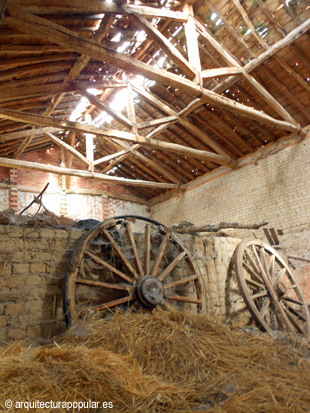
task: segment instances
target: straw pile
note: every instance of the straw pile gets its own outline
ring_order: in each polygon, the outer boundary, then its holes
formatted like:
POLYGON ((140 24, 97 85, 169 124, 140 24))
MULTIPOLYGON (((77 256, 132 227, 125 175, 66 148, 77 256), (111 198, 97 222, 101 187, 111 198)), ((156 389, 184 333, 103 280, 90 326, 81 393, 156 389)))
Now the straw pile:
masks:
MULTIPOLYGON (((156 310, 152 312, 125 313, 119 312, 100 320, 76 327, 52 345, 28 350, 16 344, 3 349, 0 364, 0 398, 2 402, 8 398, 12 400, 77 400, 112 401, 114 408, 105 410, 119 412, 247 412, 301 412, 310 410, 310 388, 309 384, 310 362, 310 344, 287 336, 283 341, 276 340, 265 334, 256 335, 235 331, 202 315, 187 314, 156 310)), ((85 409, 81 411, 104 411, 97 409, 85 409)))

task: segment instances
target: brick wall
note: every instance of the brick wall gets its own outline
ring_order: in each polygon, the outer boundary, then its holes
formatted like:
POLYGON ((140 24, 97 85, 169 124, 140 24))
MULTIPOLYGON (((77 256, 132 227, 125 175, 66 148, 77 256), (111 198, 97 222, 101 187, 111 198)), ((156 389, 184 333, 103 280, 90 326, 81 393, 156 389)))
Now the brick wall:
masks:
MULTIPOLYGON (((238 169, 232 170, 223 167, 201 179, 196 179, 186 192, 180 192, 167 199, 163 199, 152 207, 152 217, 157 220, 167 225, 178 224, 182 221, 189 221, 198 226, 223 222, 250 223, 268 221, 268 226, 283 230, 283 245, 287 247, 287 253, 310 258, 310 139, 298 142, 294 136, 271 147, 264 148, 254 155, 245 158, 238 169)), ((301 288, 310 305, 310 265, 301 261, 292 261, 296 268, 295 273, 301 288)), ((254 237, 251 231, 236 231, 239 237, 254 237)), ((259 230, 255 232, 260 239, 265 239, 263 231, 259 230)))
MULTIPOLYGON (((10 207, 19 212, 30 204, 34 195, 36 195, 49 183, 48 189, 43 196, 43 203, 47 209, 58 215, 64 215, 76 220, 89 218, 93 219, 102 220, 116 215, 131 214, 137 214, 149 216, 146 206, 132 202, 125 202, 117 198, 117 195, 134 195, 128 189, 122 186, 103 182, 99 180, 76 177, 71 177, 67 179, 67 189, 63 189, 61 176, 44 172, 18 169, 0 168, 0 211, 10 207), (79 194, 79 190, 109 192, 115 193, 116 196, 111 197, 103 195, 79 194)), ((37 152, 23 155, 20 159, 39 163, 45 163, 51 165, 60 166, 61 162, 61 154, 59 148, 54 147, 37 152)), ((77 160, 73 158, 72 168, 85 170, 85 165, 81 163, 77 160)), ((36 213, 39 205, 35 204, 27 210, 27 213, 32 214, 36 213)))
POLYGON ((190 221, 196 225, 215 224, 224 221, 246 223, 253 222, 268 221, 270 226, 282 229, 286 232, 301 230, 310 224, 310 138, 300 143, 286 142, 289 146, 282 149, 280 145, 269 148, 243 160, 242 167, 232 171, 227 168, 220 168, 217 172, 196 181, 190 186, 188 190, 157 204, 152 207, 153 218, 169 225, 184 220, 190 221))

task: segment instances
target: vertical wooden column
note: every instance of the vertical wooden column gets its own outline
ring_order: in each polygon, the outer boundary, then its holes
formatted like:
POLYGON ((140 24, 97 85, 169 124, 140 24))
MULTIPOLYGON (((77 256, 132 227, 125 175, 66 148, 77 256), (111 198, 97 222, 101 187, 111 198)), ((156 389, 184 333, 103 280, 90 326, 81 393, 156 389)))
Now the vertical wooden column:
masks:
POLYGON ((11 168, 10 171, 10 183, 13 187, 11 187, 9 191, 9 205, 11 209, 13 209, 16 213, 18 210, 18 191, 17 187, 14 187, 15 186, 17 185, 17 169, 13 168, 11 168))
MULTIPOLYGON (((71 152, 68 157, 67 166, 70 170, 72 168, 73 156, 73 155, 71 152)), ((75 142, 75 132, 71 132, 71 135, 70 146, 74 148, 75 142)), ((66 189, 70 189, 71 182, 70 179, 72 177, 68 176, 66 178, 66 189)))
MULTIPOLYGON (((87 134, 89 133, 85 134, 86 138, 86 157, 87 159, 90 163, 89 167, 89 171, 93 172, 94 151, 93 147, 94 135, 92 134, 87 134)), ((87 124, 91 124, 91 115, 88 113, 86 113, 85 116, 85 120, 87 124)))
POLYGON ((128 99, 128 104, 127 111, 128 119, 131 121, 132 125, 132 132, 136 134, 138 133, 137 125, 136 121, 135 106, 133 98, 133 92, 131 84, 128 81, 127 85, 128 99))
POLYGON ((185 24, 185 34, 187 47, 187 51, 189 63, 195 67, 196 71, 196 78, 193 80, 202 85, 201 70, 201 64, 199 52, 199 47, 198 43, 196 27, 195 25, 193 8, 192 4, 185 3, 183 7, 183 12, 188 14, 188 20, 185 24))

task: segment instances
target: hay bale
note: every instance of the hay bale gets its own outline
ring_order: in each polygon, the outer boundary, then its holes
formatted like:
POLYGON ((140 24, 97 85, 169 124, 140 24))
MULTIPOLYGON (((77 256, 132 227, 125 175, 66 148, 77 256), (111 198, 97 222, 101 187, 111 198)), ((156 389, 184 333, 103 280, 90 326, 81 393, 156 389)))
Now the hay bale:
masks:
MULTIPOLYGON (((150 312, 119 312, 100 320, 95 320, 85 326, 81 325, 71 330, 55 344, 27 351, 15 345, 3 349, 0 361, 0 401, 8 398, 15 400, 83 400, 112 401, 115 412, 182 412, 207 411, 240 412, 305 411, 310 409, 310 395, 309 380, 310 364, 309 360, 310 350, 309 343, 286 335, 279 341, 265 334, 250 334, 240 331, 232 331, 227 327, 203 315, 157 310, 150 312)), ((84 411, 101 411, 89 409, 84 411)))

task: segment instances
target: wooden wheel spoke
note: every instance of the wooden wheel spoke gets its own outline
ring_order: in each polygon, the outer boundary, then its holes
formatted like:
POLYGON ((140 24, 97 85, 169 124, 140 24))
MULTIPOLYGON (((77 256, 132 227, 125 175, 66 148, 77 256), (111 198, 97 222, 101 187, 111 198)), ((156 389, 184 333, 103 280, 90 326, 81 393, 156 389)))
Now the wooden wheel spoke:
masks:
POLYGON ((272 255, 270 260, 270 264, 267 272, 268 272, 269 275, 271 280, 274 278, 275 262, 275 257, 276 256, 272 255))
POLYGON ((260 262, 261 262, 264 269, 267 275, 269 275, 268 267, 265 254, 265 251, 263 247, 262 246, 259 250, 259 254, 260 262))
POLYGON ((270 314, 270 298, 268 297, 266 297, 263 302, 262 306, 260 310, 261 315, 264 319, 266 317, 269 312, 269 316, 270 314))
MULTIPOLYGON (((299 319, 305 321, 306 321, 304 318, 299 316, 293 309, 289 308, 284 305, 282 305, 282 307, 286 313, 287 316, 291 324, 299 333, 303 334, 304 332, 303 328, 300 326, 293 316, 293 313, 299 319)), ((293 332, 295 332, 294 330, 293 332)))
POLYGON ((138 272, 142 277, 143 274, 143 270, 136 245, 132 231, 131 227, 129 222, 126 222, 125 225, 128 237, 132 246, 135 258, 135 261, 138 272))
POLYGON ((281 328, 293 333, 299 332, 305 334, 309 334, 309 318, 307 310, 303 303, 302 294, 288 265, 278 253, 271 246, 256 239, 243 241, 238 246, 235 255, 236 277, 243 297, 252 315, 264 328, 268 332, 275 328, 281 328), (293 290, 297 296, 289 297, 288 290, 293 290))
POLYGON ((173 271, 173 270, 180 262, 186 255, 187 253, 188 252, 184 251, 178 255, 164 270, 158 277, 160 281, 163 281, 168 274, 173 271))
POLYGON ((150 224, 146 224, 145 229, 145 246, 144 263, 145 273, 147 276, 150 272, 150 261, 151 243, 151 226, 150 224))
POLYGON ((252 300, 262 297, 263 297, 268 295, 268 291, 266 289, 265 291, 261 291, 252 295, 251 296, 252 300))
POLYGON ((122 251, 120 247, 108 231, 106 229, 102 231, 104 232, 103 233, 108 240, 109 240, 112 245, 118 256, 122 262, 130 272, 136 280, 137 278, 138 280, 138 276, 135 270, 132 266, 127 258, 122 251))
POLYGON ((289 297, 283 296, 280 298, 285 301, 290 302, 301 306, 305 305, 303 303, 293 299, 289 297))
POLYGON ((244 262, 243 264, 252 275, 260 281, 263 282, 259 268, 258 268, 249 252, 246 249, 245 251, 249 264, 251 265, 252 269, 244 262))
POLYGON ((259 288, 261 289, 265 289, 265 285, 257 282, 251 279, 249 279, 245 278, 246 283, 249 284, 253 287, 259 288))
POLYGON ((167 244, 168 243, 170 234, 168 233, 166 233, 163 239, 157 254, 153 268, 151 274, 154 277, 156 277, 159 267, 161 263, 162 258, 166 248, 167 244))
POLYGON ((164 284, 164 288, 167 289, 180 285, 193 281, 197 279, 198 279, 198 275, 194 274, 196 275, 189 276, 179 280, 166 284, 164 284))
POLYGON ((201 304, 202 302, 202 300, 200 299, 191 298, 178 295, 175 295, 165 294, 165 298, 167 298, 171 300, 175 300, 185 302, 197 304, 201 304))
POLYGON ((89 280, 87 279, 77 278, 75 281, 76 284, 82 284, 91 286, 100 287, 108 289, 117 290, 128 291, 129 286, 118 284, 110 284, 105 282, 99 281, 89 280))
POLYGON ((130 301, 134 299, 131 295, 129 296, 128 296, 118 299, 105 303, 92 307, 91 310, 95 312, 116 306, 130 301))
POLYGON ((265 270, 264 265, 261 260, 257 252, 257 251, 253 245, 252 246, 252 251, 253 249, 254 256, 258 265, 258 267, 259 271, 262 276, 263 279, 266 283, 266 279, 268 279, 268 277, 265 270))
POLYGON ((87 255, 95 261, 114 273, 115 274, 120 277, 124 280, 132 284, 133 283, 133 279, 132 279, 122 272, 118 270, 114 267, 107 263, 91 252, 87 250, 85 252, 86 256, 87 255))
POLYGON ((204 284, 198 266, 190 253, 176 235, 163 225, 151 219, 133 215, 125 215, 106 220, 92 228, 80 239, 71 256, 67 269, 63 295, 63 304, 64 314, 67 326, 72 326, 82 319, 88 320, 94 312, 99 312, 106 309, 113 311, 119 306, 126 308, 133 306, 142 309, 154 308, 169 300, 171 305, 179 310, 188 305, 195 312, 206 312, 206 302, 204 284), (179 293, 176 286, 181 286, 179 293), (165 295, 166 291, 172 292, 165 295))
POLYGON ((282 268, 276 278, 274 282, 274 285, 276 285, 280 280, 285 273, 286 272, 286 268, 282 268))

